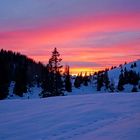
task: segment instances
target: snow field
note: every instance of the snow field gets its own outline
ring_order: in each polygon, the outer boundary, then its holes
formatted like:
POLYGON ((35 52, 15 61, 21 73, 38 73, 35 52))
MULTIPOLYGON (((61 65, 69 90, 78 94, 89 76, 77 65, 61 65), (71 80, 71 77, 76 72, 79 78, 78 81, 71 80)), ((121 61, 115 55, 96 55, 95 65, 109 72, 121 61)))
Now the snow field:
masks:
POLYGON ((6 100, 0 101, 0 140, 26 140, 24 139, 33 140, 139 140, 140 138, 140 93, 123 93, 115 94, 106 93, 102 94, 93 94, 73 96, 55 97, 43 99, 39 99, 19 100, 21 99, 13 100, 6 100))

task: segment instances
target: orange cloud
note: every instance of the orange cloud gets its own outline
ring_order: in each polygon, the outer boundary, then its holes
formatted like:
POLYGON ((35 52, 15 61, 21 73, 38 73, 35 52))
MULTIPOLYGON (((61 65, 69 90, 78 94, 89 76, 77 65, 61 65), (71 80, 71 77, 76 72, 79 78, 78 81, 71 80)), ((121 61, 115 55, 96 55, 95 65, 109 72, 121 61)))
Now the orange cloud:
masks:
MULTIPOLYGON (((48 26, 52 24, 41 25, 37 28, 33 29, 21 30, 5 32, 0 32, 0 48, 8 49, 20 52, 26 54, 31 57, 38 61, 42 61, 42 62, 46 63, 51 54, 50 53, 54 47, 57 47, 62 55, 64 62, 72 63, 70 62, 77 62, 77 67, 79 61, 84 62, 97 62, 104 67, 108 67, 111 65, 117 65, 124 61, 130 61, 138 58, 138 54, 140 54, 140 50, 139 48, 140 42, 137 36, 132 38, 131 37, 125 38, 120 37, 116 36, 115 32, 126 32, 126 35, 123 35, 123 37, 126 36, 128 31, 135 32, 139 31, 140 27, 140 13, 133 13, 131 14, 125 14, 119 15, 115 14, 103 16, 96 17, 91 15, 88 17, 76 18, 67 20, 65 19, 61 19, 61 22, 57 19, 53 21, 54 23, 50 26, 48 26), (107 34, 109 35, 104 34, 105 32, 109 33, 114 32, 114 38, 112 38, 112 34, 107 34), (91 34, 91 39, 89 40, 90 37, 87 35, 91 34), (124 59, 121 58, 126 58, 124 59)), ((73 71, 79 71, 82 69, 78 68, 73 68, 73 71)), ((93 65, 94 69, 101 68, 93 65)), ((83 72, 83 67, 82 70, 83 72)))

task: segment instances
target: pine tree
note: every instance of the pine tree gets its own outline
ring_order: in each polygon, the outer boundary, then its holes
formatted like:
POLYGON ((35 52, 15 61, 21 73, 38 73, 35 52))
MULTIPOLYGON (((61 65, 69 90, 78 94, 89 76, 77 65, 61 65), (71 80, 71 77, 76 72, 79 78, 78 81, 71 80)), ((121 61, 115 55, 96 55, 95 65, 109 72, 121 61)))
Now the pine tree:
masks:
POLYGON ((124 87, 123 87, 125 80, 124 82, 124 78, 123 71, 121 71, 121 73, 119 77, 118 88, 119 91, 123 91, 124 89, 124 87))
POLYGON ((78 74, 75 79, 74 84, 75 88, 79 88, 81 85, 81 76, 78 74))
POLYGON ((125 66, 124 73, 124 84, 128 84, 129 82, 129 73, 126 68, 125 66))
POLYGON ((55 96, 57 96, 64 95, 63 90, 64 90, 63 87, 64 87, 63 84, 61 72, 62 65, 60 64, 62 60, 60 57, 60 55, 56 48, 54 48, 54 52, 53 50, 52 55, 47 66, 48 72, 49 72, 46 78, 46 83, 45 81, 46 87, 44 86, 42 94, 42 97, 55 96))
POLYGON ((137 65, 135 61, 133 66, 136 67, 137 67, 137 65))
POLYGON ((62 60, 60 57, 60 55, 58 51, 57 52, 57 48, 54 48, 54 51, 52 52, 52 56, 49 60, 48 67, 50 72, 56 73, 60 73, 61 72, 61 68, 64 67, 60 64, 62 60))
POLYGON ((134 71, 130 70, 128 73, 128 83, 133 85, 137 85, 139 80, 139 74, 138 74, 134 71))
POLYGON ((6 57, 5 56, 5 52, 2 50, 1 49, 0 56, 0 100, 3 99, 4 99, 8 96, 9 92, 8 88, 9 88, 10 81, 9 76, 9 65, 8 67, 9 64, 6 57))
POLYGON ((9 90, 10 83, 11 81, 15 81, 15 86, 14 90, 17 95, 22 96, 24 91, 25 93, 27 90, 27 85, 29 88, 29 82, 31 87, 33 85, 36 84, 35 81, 36 80, 38 83, 39 86, 40 82, 41 80, 42 82, 42 70, 44 67, 44 65, 40 63, 37 63, 31 59, 26 57, 25 55, 21 55, 20 53, 16 53, 11 51, 7 51, 2 49, 0 51, 0 99, 3 99, 7 97, 9 93, 8 88, 9 90), (35 80, 35 77, 37 74, 37 78, 35 80), (28 86, 27 84, 28 82, 28 86))
POLYGON ((66 66, 65 71, 65 90, 68 92, 72 92, 72 86, 71 79, 69 71, 69 66, 66 66))
POLYGON ((134 65, 132 63, 131 66, 132 70, 134 67, 134 65))
POLYGON ((51 92, 49 92, 53 90, 53 85, 52 87, 53 83, 53 76, 52 78, 53 74, 54 73, 50 72, 49 73, 48 66, 47 66, 43 68, 42 73, 42 82, 41 86, 43 90, 41 94, 40 94, 42 98, 43 96, 43 98, 52 96, 51 92))
POLYGON ((22 94, 27 92, 27 63, 24 61, 22 65, 18 66, 17 65, 16 72, 15 83, 14 92, 15 94, 21 97, 24 95, 22 94))
POLYGON ((103 85, 103 74, 99 72, 98 71, 97 80, 97 91, 101 91, 101 89, 103 85))
POLYGON ((86 72, 83 78, 83 84, 84 86, 88 86, 89 78, 87 75, 87 74, 86 72))
POLYGON ((140 88, 140 83, 138 86, 139 90, 140 88))
POLYGON ((108 90, 110 82, 109 79, 108 74, 108 70, 105 70, 104 77, 103 79, 105 84, 106 89, 108 90))

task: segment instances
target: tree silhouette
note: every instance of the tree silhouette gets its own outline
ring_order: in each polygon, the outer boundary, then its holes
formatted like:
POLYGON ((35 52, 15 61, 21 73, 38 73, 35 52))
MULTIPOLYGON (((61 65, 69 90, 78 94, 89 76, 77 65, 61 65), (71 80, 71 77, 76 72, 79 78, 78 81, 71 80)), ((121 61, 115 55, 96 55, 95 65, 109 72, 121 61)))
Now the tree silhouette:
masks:
POLYGON ((77 75, 75 79, 74 84, 75 88, 79 88, 83 82, 83 78, 82 73, 81 73, 77 75))
POLYGON ((89 79, 89 75, 88 77, 86 72, 83 78, 83 84, 84 86, 88 86, 89 79))
POLYGON ((123 84, 124 86, 125 81, 122 69, 121 72, 121 73, 119 77, 118 88, 119 91, 123 91, 124 89, 123 84))
POLYGON ((1 50, 0 53, 0 99, 3 99, 7 97, 8 95, 9 90, 8 89, 10 83, 9 70, 9 65, 8 60, 6 56, 6 52, 3 50, 1 50))
POLYGON ((103 73, 98 72, 97 79, 97 91, 101 91, 101 89, 103 85, 103 75, 104 77, 103 73))
POLYGON ((104 73, 104 77, 103 78, 105 85, 106 89, 108 90, 110 82, 109 79, 108 74, 108 70, 106 69, 104 73))
POLYGON ((22 97, 24 92, 25 94, 27 91, 27 64, 25 61, 22 65, 17 67, 16 72, 15 82, 14 93, 17 95, 22 97))
POLYGON ((69 66, 67 65, 65 69, 65 90, 68 92, 72 92, 72 86, 71 79, 69 71, 69 66))
POLYGON ((64 95, 63 90, 64 90, 63 87, 64 87, 63 84, 61 72, 61 68, 63 67, 61 64, 62 58, 61 60, 60 55, 58 51, 57 52, 57 48, 53 48, 55 49, 53 50, 51 58, 50 57, 49 62, 47 66, 48 72, 49 72, 47 76, 46 75, 46 79, 44 85, 45 85, 43 89, 42 96, 42 97, 57 96, 64 95))

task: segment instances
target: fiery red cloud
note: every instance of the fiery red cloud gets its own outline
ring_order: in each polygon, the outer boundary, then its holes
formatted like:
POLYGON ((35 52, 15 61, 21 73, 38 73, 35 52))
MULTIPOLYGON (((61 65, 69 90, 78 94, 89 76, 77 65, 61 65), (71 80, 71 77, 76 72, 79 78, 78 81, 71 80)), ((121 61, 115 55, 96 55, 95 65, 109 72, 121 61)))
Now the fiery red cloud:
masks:
POLYGON ((117 65, 126 61, 131 61, 139 58, 140 54, 140 22, 140 13, 131 13, 125 14, 119 14, 114 14, 98 16, 91 16, 93 15, 83 17, 66 19, 66 18, 57 19, 53 20, 52 25, 50 21, 49 25, 46 21, 40 25, 36 28, 20 30, 6 31, 0 32, 0 47, 2 48, 20 52, 26 54, 37 61, 42 61, 43 63, 47 63, 49 57, 50 57, 52 49, 56 46, 62 55, 63 60, 64 64, 68 64, 74 69, 71 71, 84 71, 88 69, 90 71, 94 69, 95 70, 107 67, 111 67, 113 65, 117 65), (84 64, 80 63, 83 62, 84 64))

